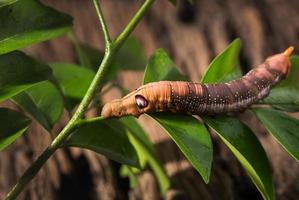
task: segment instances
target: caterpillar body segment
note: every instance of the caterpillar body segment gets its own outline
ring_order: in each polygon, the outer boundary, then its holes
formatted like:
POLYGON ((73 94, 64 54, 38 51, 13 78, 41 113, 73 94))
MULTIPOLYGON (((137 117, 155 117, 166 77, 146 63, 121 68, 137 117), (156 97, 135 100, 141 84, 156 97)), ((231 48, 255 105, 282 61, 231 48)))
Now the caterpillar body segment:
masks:
POLYGON ((176 112, 201 115, 212 115, 238 111, 246 109, 252 104, 266 97, 269 93, 271 88, 281 80, 285 78, 290 70, 290 64, 289 59, 294 47, 290 47, 282 53, 277 54, 267 58, 264 63, 253 69, 239 79, 225 83, 207 84, 202 84, 193 82, 175 81, 163 81, 155 82, 144 85, 120 99, 114 100, 104 105, 101 115, 105 118, 114 117, 119 117, 127 115, 131 115, 138 117, 144 113, 170 111, 176 113, 176 112))

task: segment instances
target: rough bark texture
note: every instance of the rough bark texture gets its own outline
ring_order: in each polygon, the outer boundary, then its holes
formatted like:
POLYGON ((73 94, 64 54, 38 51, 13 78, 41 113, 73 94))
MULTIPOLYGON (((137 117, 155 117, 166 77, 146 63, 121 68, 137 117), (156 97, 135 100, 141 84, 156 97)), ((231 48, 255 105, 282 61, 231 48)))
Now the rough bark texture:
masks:
MULTIPOLYGON (((297 0, 266 0, 244 1, 224 0, 220 1, 198 0, 193 7, 182 1, 178 1, 178 7, 174 7, 165 0, 157 1, 133 34, 141 41, 147 57, 158 47, 165 48, 182 72, 189 75, 193 81, 199 80, 212 58, 220 52, 236 37, 241 37, 243 45, 240 61, 245 72, 252 66, 259 64, 265 56, 281 51, 290 45, 295 45, 297 54, 299 47, 299 4, 297 0)), ((119 165, 101 156, 89 151, 77 149, 63 149, 55 153, 21 195, 19 199, 128 199, 160 199, 157 183, 151 170, 146 170, 139 175, 139 186, 135 189, 129 189, 128 181, 119 177, 119 165)), ((221 142, 218 138, 213 135, 214 153, 214 159, 210 185, 205 185, 200 177, 180 152, 176 146, 158 126, 145 117, 141 117, 141 122, 156 146, 161 159, 165 164, 165 168, 172 181, 171 190, 166 194, 166 199, 261 199, 260 195, 238 162, 221 142)), ((50 137, 37 123, 33 123, 29 132, 0 154, 0 200, 4 196, 27 168, 50 142, 50 137)), ((273 167, 275 186, 278 199, 297 199, 299 194, 299 166, 266 131, 255 118, 250 117, 250 113, 245 113, 240 117, 253 128, 265 148, 273 167)), ((72 15, 75 19, 75 32, 79 39, 95 47, 103 49, 103 43, 99 26, 94 10, 90 1, 84 0, 62 0, 58 1, 46 0, 47 4, 72 15)), ((77 61, 73 47, 65 36, 51 41, 25 49, 33 56, 47 62, 68 61, 77 61)), ((102 0, 103 10, 109 25, 109 29, 113 36, 119 32, 139 6, 141 2, 130 0, 102 0)), ((119 82, 128 88, 133 89, 139 86, 142 78, 142 73, 130 72, 123 72, 118 77, 119 82)), ((59 124, 55 128, 55 133, 59 131, 68 120, 68 116, 64 115, 59 124)), ((104 100, 110 100, 120 96, 116 92, 112 92, 104 100)), ((5 106, 14 106, 7 102, 5 106)))

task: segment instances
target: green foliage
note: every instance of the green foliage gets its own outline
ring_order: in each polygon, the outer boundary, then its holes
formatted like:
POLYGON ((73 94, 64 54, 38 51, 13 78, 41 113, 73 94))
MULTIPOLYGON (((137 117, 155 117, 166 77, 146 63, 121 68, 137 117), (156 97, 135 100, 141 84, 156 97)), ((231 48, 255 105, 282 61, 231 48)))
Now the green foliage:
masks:
POLYGON ((26 112, 27 112, 39 122, 45 129, 49 131, 52 128, 50 123, 49 122, 46 118, 45 114, 41 111, 29 95, 25 92, 22 92, 11 98, 11 100, 15 103, 26 112))
POLYGON ((29 125, 31 121, 30 119, 15 111, 5 108, 0 108, 0 151, 2 150, 13 142, 25 132, 29 125))
POLYGON ((238 59, 241 46, 241 42, 240 39, 236 39, 221 53, 214 59, 213 60, 209 66, 207 71, 204 75, 201 82, 204 83, 209 83, 224 82, 238 78, 241 76, 241 70, 239 64, 239 59, 238 59))
POLYGON ((118 120, 112 119, 105 120, 99 119, 99 120, 88 122, 90 121, 81 121, 82 124, 76 129, 73 132, 66 142, 64 146, 73 147, 79 147, 89 149, 106 156, 109 158, 121 163, 130 165, 135 167, 139 167, 139 163, 137 154, 134 148, 130 142, 128 137, 126 133, 126 129, 118 120))
POLYGON ((13 101, 20 106, 23 110, 27 112, 39 122, 43 127, 50 132, 53 126, 59 119, 63 111, 64 107, 63 103, 63 99, 57 88, 49 81, 45 81, 32 87, 17 95, 11 98, 13 101))
POLYGON ((299 131, 298 133, 299 127, 299 120, 292 117, 280 111, 278 111, 273 109, 259 108, 261 109, 256 109, 254 110, 257 116, 263 124, 268 130, 276 139, 289 153, 291 155, 298 161, 299 161, 299 131))
MULTIPOLYGON (((147 163, 149 164, 156 176, 160 187, 161 195, 165 195, 170 186, 170 181, 165 172, 162 164, 159 160, 154 149, 153 145, 149 140, 146 133, 133 117, 125 117, 119 120, 125 125, 128 130, 129 138, 132 143, 133 144, 138 155, 141 167, 144 168, 147 163)), ((133 188, 135 180, 135 178, 131 175, 135 173, 134 172, 129 166, 127 170, 125 166, 122 172, 123 176, 127 175, 130 179, 131 182, 130 183, 133 188)))
POLYGON ((18 1, 19 0, 0 0, 0 8, 4 6, 12 4, 18 1))
POLYGON ((164 80, 176 80, 181 81, 186 80, 188 79, 184 76, 180 74, 172 60, 168 57, 167 53, 162 49, 157 49, 151 57, 146 67, 144 75, 143 84, 145 84, 151 82, 159 81, 164 80))
POLYGON ((147 151, 149 155, 156 156, 154 148, 152 144, 149 140, 147 136, 147 135, 143 129, 133 117, 123 117, 125 118, 121 118, 120 120, 124 126, 125 126, 129 133, 128 133, 130 137, 132 143, 135 147, 139 156, 140 166, 144 168, 147 161, 147 159, 143 151, 147 151))
POLYGON ((205 184, 209 182, 211 167, 213 152, 212 144, 210 136, 207 130, 204 125, 197 120, 192 117, 184 115, 178 115, 174 116, 168 113, 156 113, 151 115, 165 130, 179 147, 186 157, 200 174, 205 182, 205 184))
POLYGON ((99 66, 104 55, 104 52, 101 51, 95 48, 83 43, 79 42, 75 36, 71 31, 68 35, 68 37, 74 45, 79 61, 79 64, 84 67, 89 68, 94 71, 97 71, 98 67, 99 66))
POLYGON ((58 81, 59 85, 62 90, 63 94, 67 97, 71 99, 80 100, 83 98, 94 76, 94 72, 88 69, 78 66, 74 64, 66 63, 54 63, 49 66, 52 68, 54 77, 58 81))
POLYGON ((270 165, 267 158, 265 151, 252 131, 238 120, 238 119, 230 117, 224 116, 220 116, 215 118, 209 117, 204 117, 204 121, 213 129, 238 159, 249 175, 250 177, 265 199, 274 199, 274 192, 270 165))
POLYGON ((122 165, 120 171, 120 176, 124 178, 128 177, 130 182, 130 188, 136 188, 138 185, 138 180, 137 175, 133 172, 132 168, 126 165, 122 165))
POLYGON ((34 44, 43 41, 56 37, 64 33, 69 30, 72 24, 72 18, 65 14, 59 12, 51 8, 45 6, 38 1, 34 0, 20 0, 15 3, 1 8, 0 9, 0 25, 1 29, 0 34, 0 54, 2 54, 34 44))
POLYGON ((144 70, 144 68, 146 64, 145 55, 144 55, 142 47, 137 39, 133 37, 129 37, 120 49, 115 56, 115 57, 112 62, 112 65, 116 65, 119 69, 128 70, 144 70))
POLYGON ((115 55, 110 65, 108 71, 106 81, 110 81, 115 79, 117 74, 121 70, 143 70, 146 64, 145 59, 145 57, 141 46, 137 40, 135 38, 129 37, 124 43, 123 45, 115 55))
POLYGON ((13 96, 29 88, 37 83, 48 79, 51 74, 51 69, 46 65, 40 63, 28 56, 23 53, 18 51, 15 51, 7 54, 1 55, 0 56, 0 102, 13 96))

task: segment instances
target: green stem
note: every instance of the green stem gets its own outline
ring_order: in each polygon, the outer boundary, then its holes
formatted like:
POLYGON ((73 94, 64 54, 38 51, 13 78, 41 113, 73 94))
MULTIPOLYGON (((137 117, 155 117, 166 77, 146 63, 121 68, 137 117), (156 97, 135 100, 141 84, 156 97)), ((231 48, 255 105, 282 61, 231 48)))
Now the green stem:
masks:
POLYGON ((98 2, 98 0, 93 0, 93 3, 96 10, 97 15, 99 19, 102 29, 104 37, 105 42, 105 46, 108 47, 110 46, 111 41, 108 29, 106 23, 104 19, 100 5, 98 2))
POLYGON ((143 16, 145 11, 150 7, 155 0, 146 0, 141 7, 133 17, 128 24, 115 40, 113 43, 114 43, 114 48, 116 48, 116 49, 120 47, 128 37, 137 25, 143 16))
POLYGON ((115 41, 111 43, 107 27, 104 19, 99 5, 96 0, 93 0, 102 28, 105 40, 106 49, 104 57, 94 78, 90 86, 83 99, 79 105, 76 111, 68 123, 64 128, 53 141, 51 144, 25 172, 12 189, 7 195, 5 199, 8 200, 16 199, 20 193, 24 188, 33 178, 37 174, 40 169, 54 152, 59 148, 72 132, 80 123, 80 121, 88 107, 93 97, 98 90, 102 81, 106 74, 108 67, 116 52, 134 29, 154 0, 146 0, 136 14, 115 41))
POLYGON ((85 124, 95 122, 101 120, 105 119, 104 118, 103 116, 100 116, 96 117, 88 119, 82 120, 78 120, 74 125, 74 127, 79 127, 85 124))

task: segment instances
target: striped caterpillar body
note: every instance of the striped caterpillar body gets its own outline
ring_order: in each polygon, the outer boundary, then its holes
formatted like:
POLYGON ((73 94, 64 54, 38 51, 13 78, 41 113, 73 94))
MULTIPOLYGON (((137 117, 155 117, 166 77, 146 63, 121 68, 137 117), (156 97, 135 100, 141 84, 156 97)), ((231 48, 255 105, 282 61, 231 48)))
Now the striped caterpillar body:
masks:
POLYGON ((175 81, 165 81, 155 82, 144 85, 120 99, 114 100, 104 105, 101 115, 105 118, 114 117, 119 117, 127 115, 131 115, 138 117, 144 113, 169 111, 201 115, 212 115, 240 111, 245 109, 257 101, 266 97, 269 93, 271 88, 281 80, 285 78, 290 70, 290 64, 289 59, 294 47, 290 47, 282 53, 277 54, 267 58, 264 63, 253 69, 239 79, 225 83, 211 84, 203 84, 191 82, 175 81))

